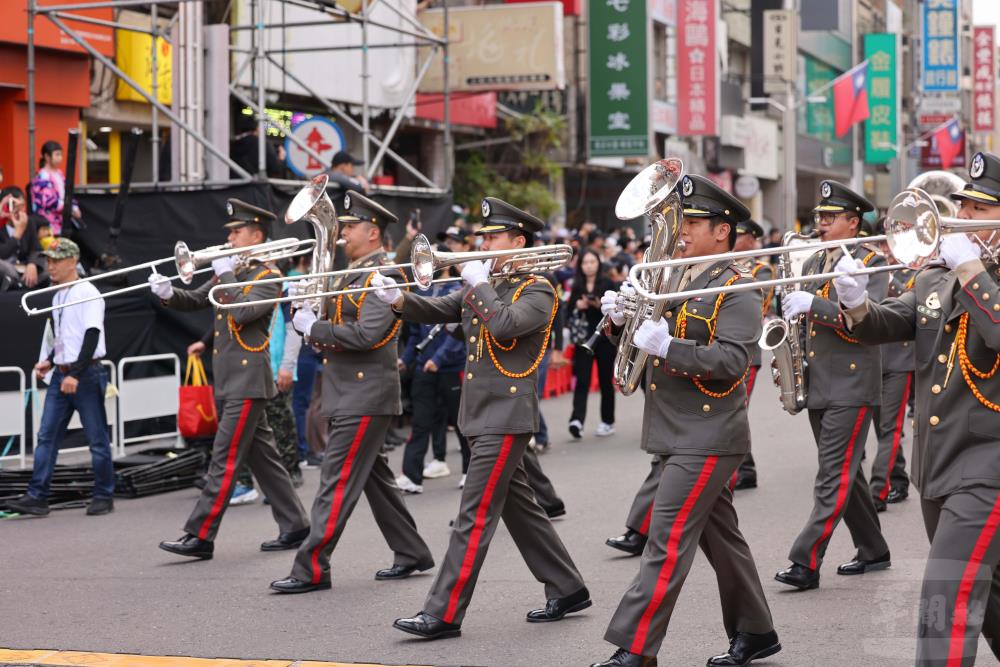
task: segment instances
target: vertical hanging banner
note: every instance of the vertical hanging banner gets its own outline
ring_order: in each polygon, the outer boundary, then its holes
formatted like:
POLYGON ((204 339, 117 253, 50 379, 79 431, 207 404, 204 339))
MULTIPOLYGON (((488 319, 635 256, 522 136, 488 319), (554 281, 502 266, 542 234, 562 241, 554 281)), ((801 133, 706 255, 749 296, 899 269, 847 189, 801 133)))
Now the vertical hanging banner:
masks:
POLYGON ((719 60, 716 52, 717 46, 718 0, 685 0, 678 4, 677 40, 678 118, 678 134, 682 136, 719 135, 719 60))
POLYGON ((992 132, 995 126, 996 72, 995 26, 975 26, 973 34, 973 131, 978 132, 992 132))
POLYGON ((789 10, 764 10, 764 90, 767 94, 785 92, 786 82, 797 80, 797 44, 795 23, 798 16, 797 12, 789 10))
POLYGON ((652 143, 650 138, 647 51, 647 21, 645 0, 589 0, 589 156, 594 157, 650 156, 652 143))
POLYGON ((865 57, 869 63, 867 87, 869 110, 869 117, 865 123, 865 164, 886 164, 896 157, 898 134, 897 48, 896 35, 884 33, 872 33, 864 36, 865 57))
POLYGON ((953 92, 959 90, 959 73, 960 63, 958 45, 958 0, 930 0, 922 3, 921 25, 923 38, 922 65, 920 82, 924 91, 953 92))

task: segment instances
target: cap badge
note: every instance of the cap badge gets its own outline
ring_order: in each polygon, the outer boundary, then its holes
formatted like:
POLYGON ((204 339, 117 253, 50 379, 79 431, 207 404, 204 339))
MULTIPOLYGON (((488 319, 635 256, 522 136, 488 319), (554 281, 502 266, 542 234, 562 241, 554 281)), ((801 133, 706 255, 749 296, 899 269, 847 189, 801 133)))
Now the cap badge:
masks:
POLYGON ((345 209, 348 210, 351 208, 351 199, 349 194, 345 194, 344 196, 344 200, 343 204, 345 209))
POLYGON ((226 205, 227 215, 232 216, 234 213, 234 208, 231 202, 227 201, 226 205))
POLYGON ((491 214, 491 208, 490 204, 488 200, 484 199, 481 204, 482 218, 488 218, 491 214))
POLYGON ((977 179, 981 177, 985 170, 985 161, 982 153, 978 153, 974 156, 970 170, 970 175, 973 179, 977 179))
POLYGON ((829 198, 832 194, 832 189, 831 185, 827 182, 823 182, 821 186, 821 196, 824 198, 829 198))
POLYGON ((685 196, 690 196, 693 192, 694 187, 693 182, 689 177, 685 176, 682 182, 682 194, 685 196))

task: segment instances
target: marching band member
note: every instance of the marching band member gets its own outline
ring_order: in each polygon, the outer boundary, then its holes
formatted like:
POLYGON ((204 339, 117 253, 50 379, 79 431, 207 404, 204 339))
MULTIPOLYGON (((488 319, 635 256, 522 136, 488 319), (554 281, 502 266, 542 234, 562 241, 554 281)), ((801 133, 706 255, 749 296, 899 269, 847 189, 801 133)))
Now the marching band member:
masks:
MULTIPOLYGON (((272 432, 265 415, 265 403, 277 393, 270 362, 269 333, 273 304, 262 304, 228 311, 217 310, 214 322, 213 368, 215 396, 222 406, 205 486, 179 540, 160 542, 160 549, 180 555, 208 560, 213 557, 214 540, 234 489, 237 476, 244 465, 248 465, 270 502, 273 516, 280 529, 278 538, 261 544, 262 552, 295 548, 308 534, 308 520, 287 472, 281 463, 272 432)), ((260 280, 278 274, 273 267, 254 260, 238 265, 235 255, 216 258, 211 264, 216 276, 195 290, 174 289, 166 277, 155 273, 149 276, 151 290, 167 307, 183 311, 192 311, 210 307, 208 292, 217 284, 260 280)), ((276 219, 272 213, 236 199, 228 199, 228 241, 235 249, 265 242, 269 225, 276 219)), ((280 283, 270 283, 225 292, 225 298, 234 302, 248 302, 280 296, 280 283)))
MULTIPOLYGON (((420 612, 413 617, 395 620, 394 628, 429 639, 457 636, 490 544, 501 517, 534 577, 545 584, 546 607, 528 612, 527 622, 551 622, 592 605, 581 575, 529 485, 522 459, 533 433, 538 429, 537 369, 545 353, 558 304, 550 282, 531 274, 490 278, 491 261, 467 261, 461 270, 465 288, 444 297, 430 298, 401 292, 390 278, 377 276, 373 283, 383 286, 376 294, 407 320, 426 323, 461 322, 469 353, 462 390, 460 428, 469 439, 472 454, 459 510, 444 561, 420 612)), ((483 236, 482 251, 532 247, 534 235, 543 229, 543 221, 498 199, 487 196, 482 203, 484 224, 476 234, 483 236)))
MULTIPOLYGON (((807 408, 818 451, 818 470, 815 481, 813 510, 789 552, 790 567, 777 573, 775 580, 804 591, 819 587, 819 571, 833 531, 843 517, 858 550, 855 559, 838 567, 838 575, 855 575, 890 567, 890 555, 862 468, 865 441, 872 419, 872 410, 881 401, 881 371, 879 348, 864 346, 845 332, 843 319, 839 315, 836 287, 829 282, 823 285, 809 284, 810 291, 794 291, 783 299, 783 314, 787 320, 806 314, 807 408)), ((875 208, 867 199, 834 181, 822 181, 820 190, 821 200, 814 210, 817 228, 822 241, 854 239, 858 234, 863 214, 875 208)), ((802 275, 830 272, 843 252, 839 249, 819 251, 808 258, 802 268, 802 275)), ((886 259, 868 244, 857 244, 851 256, 867 266, 885 266, 886 259)), ((886 272, 871 279, 870 294, 875 301, 885 297, 888 280, 886 272)))
MULTIPOLYGON (((921 595, 916 664, 922 667, 954 667, 974 665, 980 632, 1000 659, 1000 586, 995 574, 1000 561, 1000 451, 997 440, 1000 386, 995 377, 1000 360, 1000 267, 997 262, 998 231, 946 234, 940 244, 940 264, 919 272, 912 290, 879 303, 864 291, 871 285, 866 276, 845 276, 836 279, 842 315, 851 328, 849 333, 868 345, 913 340, 915 357, 915 421, 912 470, 914 484, 920 491, 922 512, 930 546, 921 595)), ((970 220, 1000 220, 1000 156, 978 152, 971 161, 970 182, 952 197, 962 203, 957 217, 970 220)), ((842 261, 837 270, 850 270, 850 264, 842 261)))
MULTIPOLYGON (((367 293, 339 295, 332 300, 330 321, 318 321, 311 307, 298 308, 292 325, 323 350, 322 389, 323 414, 330 418, 330 430, 322 464, 319 488, 311 510, 312 530, 299 548, 289 577, 271 583, 271 588, 278 593, 302 593, 331 587, 330 557, 362 492, 367 498, 380 530, 395 557, 392 566, 375 572, 376 580, 400 579, 434 566, 433 556, 416 528, 382 450, 388 430, 394 418, 401 413, 400 377, 398 367, 397 338, 401 323, 388 306, 367 293)), ((333 289, 368 286, 378 274, 378 266, 388 263, 382 246, 386 226, 397 222, 396 216, 363 195, 352 192, 344 196, 343 214, 339 216, 344 251, 353 272, 336 278, 333 289)))
MULTIPOLYGON (((646 397, 642 429, 643 449, 661 457, 663 467, 652 508, 649 536, 635 579, 624 594, 605 634, 605 639, 620 648, 610 658, 591 667, 654 667, 678 597, 699 544, 716 572, 722 601, 724 626, 731 643, 727 653, 708 659, 709 666, 743 665, 781 651, 753 558, 738 527, 729 481, 747 453, 750 439, 745 383, 761 331, 761 295, 758 290, 689 299, 672 305, 659 322, 645 321, 635 334, 634 344, 651 355, 646 370, 646 397)), ((685 216, 680 236, 684 242, 683 257, 691 259, 731 251, 738 223, 751 217, 745 206, 706 178, 686 175, 681 182, 685 216)), ((694 263, 681 279, 681 289, 697 289, 751 281, 750 273, 732 260, 694 263)), ((602 299, 603 310, 617 327, 625 323, 625 313, 616 305, 617 293, 608 291, 602 299)))

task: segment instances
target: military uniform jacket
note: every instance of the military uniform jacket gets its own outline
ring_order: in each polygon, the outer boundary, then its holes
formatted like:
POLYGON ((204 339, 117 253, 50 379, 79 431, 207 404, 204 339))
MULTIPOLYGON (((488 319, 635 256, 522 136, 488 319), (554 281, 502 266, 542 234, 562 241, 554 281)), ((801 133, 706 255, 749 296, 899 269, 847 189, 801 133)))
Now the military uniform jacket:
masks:
MULTIPOLYGON (((269 399, 277 394, 272 371, 269 342, 275 304, 260 304, 253 306, 226 310, 216 309, 213 324, 213 382, 215 398, 222 400, 269 399)), ((179 311, 191 311, 211 307, 207 294, 215 285, 277 277, 281 274, 272 267, 253 261, 249 265, 206 282, 195 290, 174 289, 173 294, 164 304, 179 311)), ((238 302, 242 303, 280 297, 280 283, 268 283, 245 288, 220 291, 218 300, 223 303, 238 302)))
MULTIPOLYGON (((369 292, 334 297, 328 305, 329 320, 315 322, 309 334, 310 343, 319 348, 323 356, 322 414, 328 417, 390 415, 401 415, 400 375, 397 364, 398 355, 397 340, 401 322, 389 306, 369 292)), ((358 271, 338 277, 333 284, 333 290, 369 286, 377 267, 387 263, 384 253, 380 250, 355 261, 348 268, 358 271)))
POLYGON ((914 341, 916 365, 915 421, 912 463, 913 479, 924 498, 942 498, 960 489, 975 486, 1000 487, 1000 377, 981 378, 962 364, 963 357, 982 374, 989 375, 997 363, 1000 346, 1000 269, 993 265, 988 272, 979 265, 962 287, 955 272, 937 266, 921 271, 912 290, 876 305, 871 301, 844 314, 856 323, 852 334, 868 344, 882 344, 894 341, 914 341), (961 332, 963 319, 966 326, 965 345, 954 345, 961 332), (982 400, 970 388, 966 375, 977 388, 982 400))
MULTIPOLYGON (((767 281, 773 279, 773 270, 770 264, 762 262, 755 262, 749 269, 751 276, 758 281, 767 281)), ((766 316, 771 309, 771 304, 776 290, 772 287, 762 290, 762 308, 761 317, 766 316)), ((759 345, 752 347, 752 360, 751 365, 759 368, 762 364, 762 351, 759 345)))
MULTIPOLYGON (((875 406, 881 403, 881 356, 879 348, 863 345, 848 335, 841 313, 835 286, 831 280, 825 283, 808 283, 803 286, 815 294, 804 331, 805 343, 808 409, 824 409, 830 407, 875 406)), ((827 252, 835 253, 829 266, 834 266, 842 253, 837 249, 818 252, 809 257, 803 265, 802 275, 822 273, 827 252)), ((885 298, 887 292, 888 274, 882 273, 869 276, 868 297, 877 302, 885 298)), ((856 259, 865 260, 868 267, 884 265, 887 260, 873 248, 862 244, 854 247, 852 254, 856 259)))
MULTIPOLYGON (((747 414, 745 381, 761 332, 761 291, 752 290, 747 292, 697 297, 672 306, 664 315, 674 337, 668 348, 666 358, 650 358, 646 370, 646 397, 643 417, 642 448, 652 454, 724 455, 746 453, 751 441, 747 414)), ((750 273, 736 263, 721 261, 710 266, 692 280, 686 289, 692 290, 725 285, 753 282, 750 273)))
MULTIPOLYGON (((902 341, 900 342, 888 343, 881 346, 882 364, 882 373, 907 373, 915 370, 914 346, 912 341, 902 341)), ((916 271, 909 269, 902 269, 891 272, 888 285, 888 298, 899 298, 915 285, 916 271)))
POLYGON ((537 369, 546 350, 558 304, 551 284, 541 276, 515 276, 510 278, 494 279, 473 288, 465 287, 444 297, 428 298, 405 292, 401 311, 404 319, 425 323, 461 322, 468 352, 459 416, 459 427, 466 436, 535 433, 538 429, 537 369))

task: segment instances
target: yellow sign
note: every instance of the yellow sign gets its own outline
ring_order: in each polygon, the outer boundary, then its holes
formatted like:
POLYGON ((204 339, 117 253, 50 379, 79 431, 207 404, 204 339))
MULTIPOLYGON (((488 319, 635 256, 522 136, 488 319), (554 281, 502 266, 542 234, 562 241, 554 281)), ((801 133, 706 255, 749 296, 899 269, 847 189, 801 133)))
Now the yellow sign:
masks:
MULTIPOLYGON (((151 49, 152 35, 123 29, 118 29, 116 33, 116 63, 126 74, 140 85, 146 93, 152 95, 152 56, 151 49)), ((167 105, 172 104, 172 45, 162 38, 157 38, 157 96, 160 103, 167 105)), ((146 98, 119 78, 116 90, 116 100, 147 102, 146 98)))

